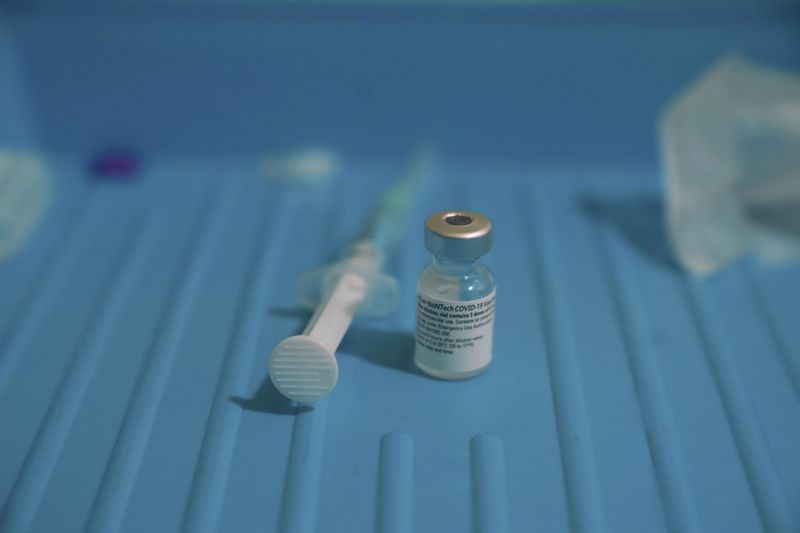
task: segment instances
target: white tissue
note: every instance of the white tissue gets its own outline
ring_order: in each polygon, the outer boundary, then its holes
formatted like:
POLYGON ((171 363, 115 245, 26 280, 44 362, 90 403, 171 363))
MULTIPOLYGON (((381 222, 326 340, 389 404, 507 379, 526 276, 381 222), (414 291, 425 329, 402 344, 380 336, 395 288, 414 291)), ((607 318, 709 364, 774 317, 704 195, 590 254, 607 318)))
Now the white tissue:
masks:
POLYGON ((51 188, 49 173, 42 159, 31 153, 0 149, 0 262, 15 254, 25 243, 41 217, 50 200, 51 188))
POLYGON ((320 186, 326 184, 339 171, 341 159, 337 153, 329 149, 318 147, 304 147, 288 153, 267 156, 261 163, 261 167, 264 177, 269 181, 302 186, 320 186))

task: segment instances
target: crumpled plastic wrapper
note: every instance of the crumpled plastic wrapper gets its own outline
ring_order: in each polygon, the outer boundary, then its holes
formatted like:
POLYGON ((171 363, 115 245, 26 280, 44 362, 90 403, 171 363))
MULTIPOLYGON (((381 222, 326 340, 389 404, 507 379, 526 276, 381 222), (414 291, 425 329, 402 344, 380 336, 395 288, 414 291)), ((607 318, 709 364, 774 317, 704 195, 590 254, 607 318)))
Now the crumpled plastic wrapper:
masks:
POLYGON ((756 65, 736 56, 728 56, 713 65, 701 78, 675 97, 660 117, 659 131, 666 199, 667 230, 677 261, 691 274, 702 277, 711 275, 744 255, 753 254, 767 264, 783 264, 800 259, 800 75, 756 65))

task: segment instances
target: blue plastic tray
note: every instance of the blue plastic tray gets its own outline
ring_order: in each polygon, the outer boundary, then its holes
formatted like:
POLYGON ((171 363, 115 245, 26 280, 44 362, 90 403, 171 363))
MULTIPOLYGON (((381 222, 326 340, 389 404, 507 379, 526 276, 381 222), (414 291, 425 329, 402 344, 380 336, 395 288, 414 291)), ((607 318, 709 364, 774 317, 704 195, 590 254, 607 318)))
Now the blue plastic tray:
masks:
POLYGON ((346 9, 339 19, 324 20, 335 11, 243 10, 264 17, 263 41, 252 18, 211 10, 180 23, 168 8, 118 13, 55 10, 9 15, 1 38, 17 46, 0 50, 0 73, 13 84, 0 85, 0 108, 15 121, 0 123, 0 138, 10 143, 36 140, 54 172, 55 201, 28 246, 0 268, 0 532, 98 531, 465 532, 797 532, 800 523, 800 267, 768 270, 744 260, 710 282, 692 282, 673 265, 661 228, 661 198, 651 133, 654 115, 669 95, 719 52, 736 45, 758 57, 793 66, 800 61, 796 12, 763 15, 593 13, 583 11, 487 9, 450 17, 446 11, 346 9), (375 54, 395 52, 400 70, 417 63, 434 96, 423 132, 442 140, 442 162, 407 224, 408 236, 390 269, 403 286, 401 305, 390 318, 354 325, 339 351, 340 379, 334 394, 312 407, 290 405, 265 381, 268 353, 279 340, 302 329, 307 317, 293 305, 296 275, 332 259, 355 230, 364 208, 385 188, 417 133, 407 115, 426 100, 410 81, 396 93, 397 109, 389 110, 388 86, 402 78, 359 46, 373 39, 375 54), (426 213, 457 205, 486 213, 495 222, 495 247, 487 258, 498 282, 495 361, 485 374, 465 382, 441 382, 423 376, 412 368, 415 278, 427 259, 420 229, 426 213), (308 56, 286 25, 318 52, 346 65, 347 52, 362 54, 347 73, 277 82, 291 109, 305 97, 323 95, 284 135, 272 125, 261 140, 264 150, 292 145, 305 134, 345 150, 344 174, 328 188, 307 190, 270 186, 258 175, 257 129, 245 113, 283 116, 274 92, 260 109, 242 54, 275 49, 295 56, 270 55, 265 61, 279 74, 303 72, 291 62, 308 56), (115 141, 141 148, 145 165, 139 182, 103 183, 86 179, 86 163, 92 151, 115 141), (457 51, 425 54, 412 38, 430 32, 476 52, 470 34, 490 38, 482 56, 460 58, 457 51), (200 106, 221 97, 226 87, 247 107, 223 124, 224 111, 200 106), (350 100, 350 78, 359 68, 375 92, 374 100, 350 100), (508 81, 528 57, 536 74, 519 74, 526 92, 508 81), (323 118, 361 116, 368 124, 321 124, 323 118), (117 52, 119 71, 100 60, 117 52), (242 152, 220 129, 242 138, 242 152), (119 95, 128 80, 131 100, 119 95), (75 50, 52 47, 73 40, 75 50), (229 67, 231 80, 217 78, 229 67))

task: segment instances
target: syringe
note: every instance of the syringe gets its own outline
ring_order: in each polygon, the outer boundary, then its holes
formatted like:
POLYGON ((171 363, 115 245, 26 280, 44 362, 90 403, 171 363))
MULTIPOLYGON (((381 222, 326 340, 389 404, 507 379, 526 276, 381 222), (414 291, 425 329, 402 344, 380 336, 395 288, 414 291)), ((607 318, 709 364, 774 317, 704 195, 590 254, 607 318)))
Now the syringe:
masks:
POLYGON ((432 159, 430 151, 422 150, 413 160, 408 172, 385 193, 365 221, 360 235, 349 248, 343 260, 305 274, 300 278, 299 297, 301 305, 316 309, 302 334, 286 338, 273 349, 269 365, 269 377, 280 393, 292 400, 303 402, 317 401, 332 391, 338 379, 338 366, 335 353, 355 315, 376 316, 388 313, 397 303, 398 293, 396 279, 380 272, 386 255, 401 237, 408 209, 430 170, 432 159))

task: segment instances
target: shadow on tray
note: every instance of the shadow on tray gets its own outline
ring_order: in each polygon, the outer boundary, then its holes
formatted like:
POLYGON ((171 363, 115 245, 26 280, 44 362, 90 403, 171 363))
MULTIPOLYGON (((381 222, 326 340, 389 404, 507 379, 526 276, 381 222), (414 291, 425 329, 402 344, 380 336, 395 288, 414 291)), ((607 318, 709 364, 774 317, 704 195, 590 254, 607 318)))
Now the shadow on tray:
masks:
POLYGON ((579 207, 583 213, 595 221, 607 223, 622 235, 624 239, 650 261, 658 265, 680 272, 682 272, 674 257, 667 235, 663 199, 657 195, 643 195, 628 197, 581 196, 578 200, 579 207))
POLYGON ((230 400, 244 410, 265 413, 288 415, 294 415, 313 410, 313 406, 292 401, 281 394, 275 387, 269 378, 265 376, 256 392, 249 398, 245 398, 237 396, 230 397, 230 400))
POLYGON ((365 326, 357 325, 350 329, 344 339, 340 348, 345 356, 355 356, 370 364, 384 367, 412 374, 422 375, 413 363, 413 355, 415 343, 413 331, 390 330, 371 328, 365 326))

